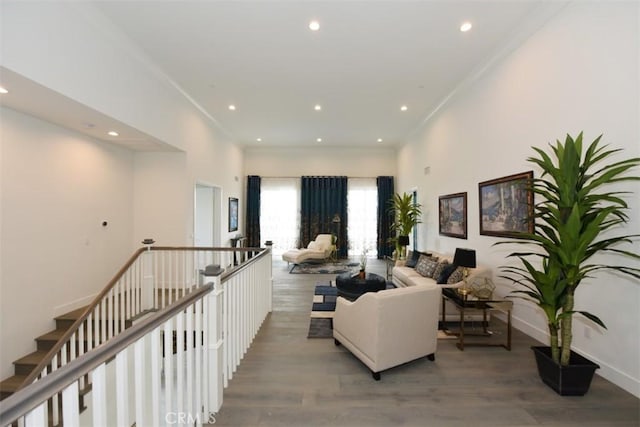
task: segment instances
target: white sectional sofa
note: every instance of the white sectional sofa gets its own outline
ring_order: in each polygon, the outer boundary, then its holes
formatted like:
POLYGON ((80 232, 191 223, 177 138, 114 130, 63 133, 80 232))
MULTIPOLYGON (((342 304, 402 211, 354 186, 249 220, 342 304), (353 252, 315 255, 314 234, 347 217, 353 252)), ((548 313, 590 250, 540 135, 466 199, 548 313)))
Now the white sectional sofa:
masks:
MULTIPOLYGON (((420 274, 415 267, 407 267, 405 261, 398 261, 392 271, 392 282, 397 287, 403 287, 427 285, 432 286, 436 284, 441 287, 456 288, 463 286, 465 283, 461 280, 450 283, 437 284, 437 279, 420 274)), ((484 277, 492 279, 492 270, 486 266, 479 265, 475 268, 468 268, 467 282, 472 283, 474 279, 484 277)), ((446 321, 452 321, 459 320, 459 314, 455 308, 449 303, 446 308, 446 321)), ((451 265, 453 260, 453 255, 439 253, 426 251, 422 254, 429 254, 433 257, 436 257, 440 262, 445 260, 451 265)), ((479 320, 481 316, 473 314, 468 316, 468 320, 479 320)), ((442 306, 440 306, 440 311, 442 310, 442 306)))

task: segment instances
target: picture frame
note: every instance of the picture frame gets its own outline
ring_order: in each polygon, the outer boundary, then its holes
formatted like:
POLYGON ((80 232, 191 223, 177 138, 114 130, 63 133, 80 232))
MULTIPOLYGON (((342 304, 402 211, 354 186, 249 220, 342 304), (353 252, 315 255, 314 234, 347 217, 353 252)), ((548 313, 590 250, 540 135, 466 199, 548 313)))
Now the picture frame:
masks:
POLYGON ((516 238, 520 232, 532 233, 534 226, 533 218, 534 200, 532 188, 533 176, 533 170, 516 174, 478 183, 480 235, 516 238))
POLYGON ((229 197, 228 218, 228 232, 238 231, 238 198, 229 197))
POLYGON ((441 196, 439 198, 439 234, 446 236, 458 238, 467 239, 467 192, 462 192, 441 196))

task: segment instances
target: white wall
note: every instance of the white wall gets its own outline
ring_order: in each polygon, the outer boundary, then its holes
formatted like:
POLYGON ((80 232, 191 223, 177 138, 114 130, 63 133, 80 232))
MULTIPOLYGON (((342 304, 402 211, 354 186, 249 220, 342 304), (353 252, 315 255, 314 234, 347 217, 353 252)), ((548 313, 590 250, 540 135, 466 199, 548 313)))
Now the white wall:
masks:
POLYGON ((286 148, 255 148, 245 149, 245 174, 250 175, 256 175, 268 177, 291 177, 320 175, 333 176, 361 177, 396 176, 396 150, 392 148, 373 147, 369 148, 349 148, 329 147, 299 148, 286 148))
MULTIPOLYGON (((574 3, 562 11, 519 48, 497 63, 473 84, 450 101, 398 154, 399 190, 417 187, 425 212, 425 223, 419 228, 424 248, 452 252, 458 246, 476 248, 480 262, 491 265, 495 269, 504 263, 505 248, 491 247, 499 239, 479 234, 478 205, 478 182, 533 169, 535 174, 540 175, 525 159, 534 154, 531 146, 546 147, 548 143, 583 130, 589 142, 602 133, 606 142, 617 148, 623 148, 625 157, 640 156, 639 4, 630 2, 597 2, 593 3, 574 3), (466 191, 468 195, 468 241, 438 235, 438 196, 466 191), (430 174, 424 175, 425 166, 430 166, 430 174)), ((583 283, 577 297, 578 308, 598 314, 608 327, 606 332, 577 319, 574 336, 574 348, 601 365, 598 373, 640 397, 640 310, 640 282, 614 275, 600 274, 597 278, 583 283)), ((546 327, 540 311, 519 301, 514 313, 517 327, 546 342, 546 327)), ((622 233, 640 233, 640 184, 624 186, 635 193, 628 198, 632 220, 622 233)), ((511 287, 497 279, 500 294, 507 294, 511 287)))
POLYGON ((131 185, 133 174, 133 157, 130 151, 92 139, 7 108, 2 108, 0 134, 2 156, 0 189, 2 217, 0 240, 2 245, 0 297, 0 375, 3 379, 12 374, 12 361, 35 350, 34 338, 54 328, 53 317, 76 307, 101 290, 131 254, 132 214, 133 189, 131 185), (103 220, 109 222, 106 227, 101 226, 103 220))
MULTIPOLYGON (((23 295, 23 291, 40 296, 56 291, 55 298, 39 299, 33 311, 30 306, 13 306, 9 313, 22 315, 18 317, 2 314, 2 374, 9 372, 14 356, 20 356, 33 347, 33 337, 47 331, 52 311, 57 305, 88 297, 103 287, 144 238, 153 238, 161 245, 189 245, 193 243, 194 189, 197 182, 220 186, 225 202, 227 197, 238 197, 243 210, 243 153, 210 119, 202 115, 144 55, 87 3, 77 2, 9 2, 1 3, 2 66, 182 150, 170 153, 145 153, 117 152, 127 159, 126 177, 121 164, 106 160, 106 155, 81 157, 87 148, 69 150, 68 138, 80 147, 87 138, 33 119, 37 125, 15 119, 15 149, 31 151, 3 153, 2 164, 11 166, 8 173, 3 170, 2 305, 13 303, 16 298, 5 298, 5 294, 23 295), (66 226, 36 221, 34 209, 22 213, 22 207, 4 207, 5 194, 23 194, 25 208, 37 203, 37 197, 44 193, 45 210, 66 226), (38 258, 53 256, 53 260, 75 260, 72 264, 51 261, 37 270, 37 275, 16 281, 14 276, 33 263, 31 254, 21 251, 5 257, 13 247, 38 247, 46 241, 38 258), (39 186, 52 186, 55 191, 45 191, 30 181, 26 186, 17 177, 6 180, 4 175, 19 172, 34 180, 39 176, 28 165, 46 165, 39 186), (106 213, 113 218, 113 225, 104 230, 92 230, 106 213), (70 275, 81 277, 82 281, 67 280, 70 275), (77 246, 86 244, 92 249, 81 250, 77 246), (65 170, 71 158, 75 167, 65 170), (37 141, 43 149, 31 147, 37 141), (17 323, 26 325, 18 330, 17 323), (5 274, 5 266, 12 266, 5 274), (112 194, 116 185, 118 194, 112 194)), ((222 244, 228 244, 226 202, 222 209, 222 244)), ((107 153, 116 152, 109 146, 91 141, 107 153)), ((2 130, 5 134, 12 129, 2 117, 2 130)), ((245 219, 240 216, 240 232, 245 219)))

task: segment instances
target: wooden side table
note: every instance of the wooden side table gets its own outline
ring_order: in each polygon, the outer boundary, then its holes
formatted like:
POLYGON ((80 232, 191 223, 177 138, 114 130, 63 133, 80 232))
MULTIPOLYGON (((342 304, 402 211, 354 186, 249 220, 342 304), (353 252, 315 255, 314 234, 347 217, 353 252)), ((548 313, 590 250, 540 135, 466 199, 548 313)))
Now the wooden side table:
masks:
POLYGON ((512 334, 511 314, 513 305, 513 301, 502 299, 479 299, 469 295, 463 295, 459 294, 457 289, 451 288, 444 288, 442 295, 442 323, 443 331, 449 335, 456 335, 458 338, 457 346, 462 352, 466 346, 500 346, 510 351, 512 334), (488 314, 493 311, 498 311, 507 315, 507 332, 506 342, 502 343, 488 342, 465 342, 465 336, 482 336, 489 337, 494 334, 488 329, 488 314), (451 331, 446 327, 445 308, 445 303, 448 299, 460 313, 460 325, 458 331, 451 331), (465 331, 465 312, 474 311, 481 310, 483 315, 482 326, 482 332, 471 332, 465 331))

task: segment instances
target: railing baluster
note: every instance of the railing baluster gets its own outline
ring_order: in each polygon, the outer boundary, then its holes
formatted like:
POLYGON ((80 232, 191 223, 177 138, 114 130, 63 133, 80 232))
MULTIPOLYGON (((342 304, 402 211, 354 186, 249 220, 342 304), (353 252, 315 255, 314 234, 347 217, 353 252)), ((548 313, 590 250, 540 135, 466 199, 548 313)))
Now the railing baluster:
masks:
POLYGON ((91 375, 92 389, 91 393, 92 395, 92 424, 95 426, 107 426, 107 415, 106 406, 108 399, 106 391, 106 364, 102 363, 92 371, 91 375))
POLYGON ((145 372, 147 368, 145 362, 145 338, 143 337, 134 344, 134 359, 135 400, 135 415, 136 425, 146 426, 148 423, 146 419, 146 405, 147 395, 145 387, 146 383, 146 377, 145 372))
POLYGON ((193 357, 194 337, 194 327, 193 322, 194 312, 193 314, 194 306, 189 306, 186 311, 185 318, 186 348, 186 389, 187 393, 186 400, 186 405, 187 409, 190 413, 194 413, 195 408, 193 404, 194 401, 193 396, 193 365, 194 361, 193 357))
MULTIPOLYGON (((57 393, 51 397, 50 405, 51 403, 51 413, 52 423, 55 427, 59 422, 59 416, 58 397, 57 393)), ((53 357, 51 365, 51 372, 52 374, 57 370, 59 357, 57 355, 53 357)))
POLYGON ((116 395, 114 396, 116 404, 116 421, 118 426, 132 425, 129 417, 129 407, 128 384, 128 348, 126 348, 116 355, 116 395))
MULTIPOLYGON (((194 365, 195 370, 194 374, 194 387, 195 393, 194 406, 196 413, 205 417, 206 417, 205 413, 202 408, 202 396, 203 392, 202 383, 203 374, 202 365, 203 340, 202 309, 202 301, 201 299, 195 302, 194 325, 194 331, 195 361, 194 365)), ((197 425, 201 425, 206 420, 200 420, 197 425)))
POLYGON ((62 391, 62 400, 64 423, 64 427, 80 427, 79 414, 80 414, 79 407, 79 398, 78 400, 79 393, 78 382, 74 381, 62 391))
POLYGON ((164 323, 164 371, 163 371, 165 387, 165 403, 164 414, 175 411, 175 406, 172 397, 172 392, 174 388, 173 369, 173 355, 174 339, 173 318, 164 323))
POLYGON ((27 413, 25 417, 24 422, 25 427, 40 427, 48 425, 48 421, 46 416, 47 412, 47 402, 45 401, 40 405, 35 408, 31 411, 27 413))
POLYGON ((176 393, 177 409, 178 413, 184 413, 184 375, 185 361, 184 357, 185 353, 184 348, 185 343, 184 312, 181 311, 176 317, 176 327, 175 329, 177 337, 176 366, 176 372, 177 376, 176 385, 176 393))
MULTIPOLYGON (((151 401, 150 408, 160 408, 161 374, 161 368, 162 348, 160 342, 161 327, 160 326, 154 330, 151 335, 151 352, 150 356, 151 370, 151 401)), ((152 410, 151 419, 151 425, 156 426, 160 425, 159 410, 152 410)))
POLYGON ((108 308, 108 339, 110 339, 114 336, 113 331, 114 333, 114 293, 113 288, 112 288, 109 293, 107 304, 108 308))

